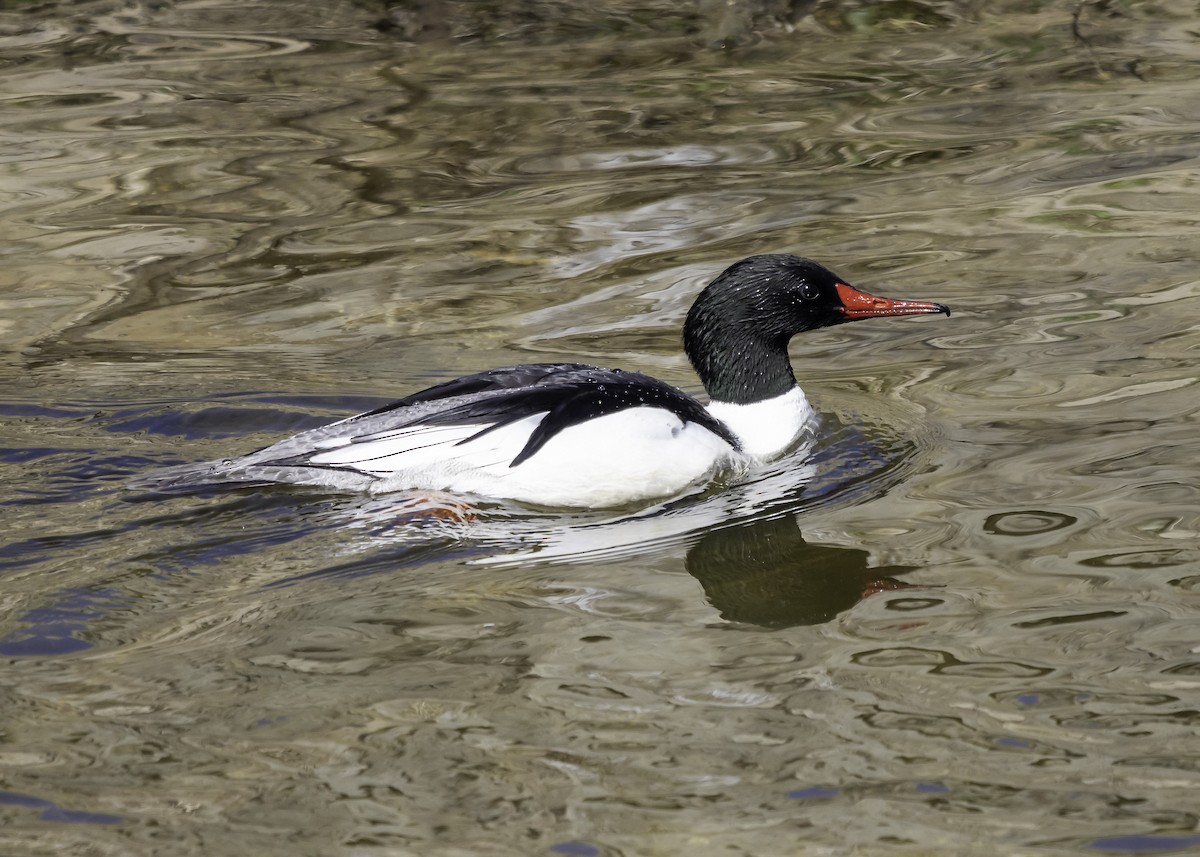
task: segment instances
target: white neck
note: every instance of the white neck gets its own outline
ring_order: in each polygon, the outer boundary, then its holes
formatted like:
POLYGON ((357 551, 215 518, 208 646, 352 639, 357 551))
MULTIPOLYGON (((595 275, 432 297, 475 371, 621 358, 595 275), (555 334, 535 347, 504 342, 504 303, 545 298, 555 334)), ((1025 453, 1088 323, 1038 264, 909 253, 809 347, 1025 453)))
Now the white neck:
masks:
POLYGON ((806 427, 810 427, 815 422, 815 414, 802 390, 796 386, 784 394, 754 403, 742 404, 714 401, 708 405, 708 411, 727 426, 739 440, 745 453, 756 458, 771 458, 787 450, 806 427))

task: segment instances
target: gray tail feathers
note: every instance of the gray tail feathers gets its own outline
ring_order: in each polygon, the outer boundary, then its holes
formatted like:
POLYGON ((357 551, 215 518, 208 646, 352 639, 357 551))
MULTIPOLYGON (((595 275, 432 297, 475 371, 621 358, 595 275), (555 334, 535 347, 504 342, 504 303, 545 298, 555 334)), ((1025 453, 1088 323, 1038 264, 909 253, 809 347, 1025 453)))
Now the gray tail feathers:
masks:
POLYGON ((186 464, 157 469, 133 478, 126 483, 126 487, 132 490, 155 492, 178 492, 225 485, 262 483, 264 479, 252 476, 243 468, 233 468, 228 460, 211 461, 186 464))

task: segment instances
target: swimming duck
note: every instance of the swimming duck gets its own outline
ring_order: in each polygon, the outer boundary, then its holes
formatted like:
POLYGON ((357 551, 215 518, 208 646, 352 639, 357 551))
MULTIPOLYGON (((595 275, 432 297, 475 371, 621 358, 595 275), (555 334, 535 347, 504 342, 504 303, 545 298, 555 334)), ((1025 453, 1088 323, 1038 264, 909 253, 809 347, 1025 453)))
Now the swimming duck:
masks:
POLYGON ((815 261, 791 255, 769 254, 748 257, 729 266, 697 296, 682 329, 684 349, 711 401, 707 405, 667 383, 641 373, 574 363, 531 364, 494 369, 444 382, 365 413, 294 435, 248 455, 163 469, 136 480, 133 487, 161 490, 191 489, 224 484, 294 483, 354 490, 436 490, 550 506, 585 508, 613 507, 675 495, 722 472, 749 467, 787 452, 812 428, 815 415, 793 373, 786 348, 794 334, 866 318, 951 313, 942 303, 881 298, 866 294, 815 261))

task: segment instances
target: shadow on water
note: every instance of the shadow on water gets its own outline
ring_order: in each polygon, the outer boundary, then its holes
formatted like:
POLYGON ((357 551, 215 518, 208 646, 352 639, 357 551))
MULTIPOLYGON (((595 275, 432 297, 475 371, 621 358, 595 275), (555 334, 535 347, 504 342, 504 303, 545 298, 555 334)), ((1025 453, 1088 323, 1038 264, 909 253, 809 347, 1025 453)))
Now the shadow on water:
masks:
MULTIPOLYGON (((909 569, 871 569, 864 550, 807 543, 797 522, 808 509, 850 505, 882 494, 912 470, 921 448, 911 429, 896 431, 891 420, 847 419, 832 413, 824 415, 819 440, 738 483, 717 486, 632 513, 539 511, 517 506, 400 494, 382 496, 336 495, 305 488, 263 487, 177 496, 128 493, 121 487, 127 478, 151 465, 143 457, 112 458, 101 477, 75 472, 76 455, 48 449, 41 466, 49 468, 38 495, 14 500, 51 510, 57 503, 99 503, 95 528, 51 536, 28 535, 0 549, 0 568, 11 572, 64 556, 90 559, 114 550, 144 576, 161 580, 186 579, 237 558, 252 558, 294 543, 307 559, 296 574, 263 583, 266 588, 303 586, 322 579, 350 580, 371 575, 409 573, 432 566, 505 568, 590 563, 646 556, 687 554, 683 567, 702 583, 707 598, 728 621, 774 628, 827 621, 872 592, 902 586, 890 576, 909 569)), ((239 436, 297 430, 316 422, 310 413, 329 413, 328 399, 245 394, 221 397, 190 410, 159 402, 126 406, 90 418, 96 427, 127 442, 132 437, 226 440, 233 434, 237 448, 254 445, 239 436)), ((125 585, 112 583, 62 589, 18 617, 18 629, 0 639, 0 656, 65 654, 89 649, 90 626, 135 607, 125 585)), ((72 404, 38 415, 79 420, 88 406, 72 404)), ((331 403, 352 410, 373 402, 347 399, 331 403)))

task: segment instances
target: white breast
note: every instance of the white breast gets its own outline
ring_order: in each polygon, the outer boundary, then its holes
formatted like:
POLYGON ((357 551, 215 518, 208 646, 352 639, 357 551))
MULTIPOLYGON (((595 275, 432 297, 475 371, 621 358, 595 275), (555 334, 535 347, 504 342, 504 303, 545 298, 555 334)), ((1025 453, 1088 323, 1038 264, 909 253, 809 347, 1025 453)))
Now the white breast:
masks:
POLYGON ((798 386, 777 397, 750 404, 737 404, 715 401, 708 405, 709 412, 728 426, 739 439, 746 454, 761 459, 772 458, 788 450, 806 428, 812 429, 817 417, 802 390, 798 386))

